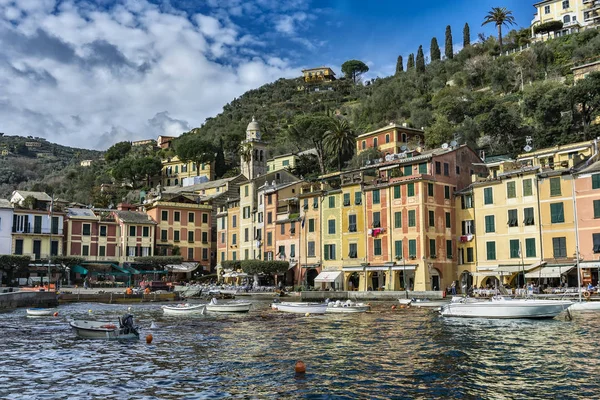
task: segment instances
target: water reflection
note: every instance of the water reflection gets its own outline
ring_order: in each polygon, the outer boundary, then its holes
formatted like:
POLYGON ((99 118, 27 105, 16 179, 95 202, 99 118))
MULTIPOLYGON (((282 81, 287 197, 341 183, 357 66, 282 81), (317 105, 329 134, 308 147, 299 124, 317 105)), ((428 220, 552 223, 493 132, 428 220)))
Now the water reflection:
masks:
POLYGON ((78 304, 61 306, 59 318, 28 319, 23 309, 0 316, 0 398, 98 398, 245 398, 249 397, 318 398, 513 398, 518 397, 595 398, 600 387, 596 378, 599 371, 596 353, 600 318, 597 314, 577 315, 574 320, 528 321, 442 319, 429 310, 390 310, 389 304, 375 304, 372 314, 305 316, 273 312, 267 302, 257 302, 255 309, 246 315, 214 315, 187 317, 165 317, 157 304, 122 305, 78 304), (155 340, 149 346, 142 340, 133 343, 101 342, 77 339, 69 329, 66 319, 91 317, 111 320, 127 311, 129 306, 142 328, 142 337, 151 332, 155 340), (298 358, 307 364, 307 373, 297 377, 293 366, 298 358))

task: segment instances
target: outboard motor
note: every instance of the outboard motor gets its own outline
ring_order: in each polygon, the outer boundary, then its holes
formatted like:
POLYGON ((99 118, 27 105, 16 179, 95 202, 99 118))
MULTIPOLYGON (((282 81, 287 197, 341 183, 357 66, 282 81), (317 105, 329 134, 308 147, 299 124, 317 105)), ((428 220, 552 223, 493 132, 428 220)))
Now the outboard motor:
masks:
POLYGON ((134 325, 133 319, 133 315, 129 314, 125 314, 120 320, 120 325, 121 330, 125 333, 138 333, 137 329, 134 325))

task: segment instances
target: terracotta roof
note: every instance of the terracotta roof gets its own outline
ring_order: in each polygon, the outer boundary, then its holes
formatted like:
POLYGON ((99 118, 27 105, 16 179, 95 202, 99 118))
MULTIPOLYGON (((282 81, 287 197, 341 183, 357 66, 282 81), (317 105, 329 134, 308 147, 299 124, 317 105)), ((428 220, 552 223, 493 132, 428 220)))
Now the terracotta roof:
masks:
POLYGON ((125 223, 144 224, 151 224, 156 225, 156 223, 146 214, 142 212, 134 211, 127 211, 117 210, 113 212, 125 223))
POLYGON ((45 201, 49 202, 53 200, 52 199, 47 193, 43 192, 39 192, 27 191, 17 190, 16 193, 19 193, 24 199, 30 196, 34 198, 39 201, 45 201))

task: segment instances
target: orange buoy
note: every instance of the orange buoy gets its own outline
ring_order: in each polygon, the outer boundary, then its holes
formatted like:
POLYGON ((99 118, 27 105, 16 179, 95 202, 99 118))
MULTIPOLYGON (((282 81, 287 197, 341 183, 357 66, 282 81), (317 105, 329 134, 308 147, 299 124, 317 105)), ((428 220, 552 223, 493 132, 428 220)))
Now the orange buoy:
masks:
POLYGON ((394 305, 392 305, 391 309, 394 310, 396 309, 396 306, 394 305))
POLYGON ((153 338, 152 334, 148 334, 146 337, 146 342, 147 344, 151 344, 153 339, 153 338))
POLYGON ((52 315, 55 317, 56 317, 60 314, 57 312, 56 312, 52 315))
POLYGON ((299 361, 296 362, 295 367, 295 372, 299 374, 302 374, 306 372, 306 367, 305 363, 299 360, 299 361))
POLYGON ((405 308, 405 305, 400 305, 400 308, 403 309, 405 308))

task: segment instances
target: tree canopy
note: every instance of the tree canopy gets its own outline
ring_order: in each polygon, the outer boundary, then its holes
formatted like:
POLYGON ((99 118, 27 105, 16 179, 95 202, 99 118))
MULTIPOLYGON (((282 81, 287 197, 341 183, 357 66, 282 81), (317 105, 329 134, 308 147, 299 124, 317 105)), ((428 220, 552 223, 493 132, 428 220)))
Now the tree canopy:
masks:
POLYGON ((500 51, 501 53, 503 49, 502 32, 502 26, 515 25, 515 19, 511 11, 510 11, 504 7, 494 7, 488 13, 485 17, 482 26, 487 24, 492 23, 497 27, 498 31, 498 40, 500 51))
POLYGON ((447 59, 451 59, 454 57, 453 44, 453 40, 452 36, 451 27, 449 24, 446 28, 445 35, 445 55, 447 59))
POLYGON ((441 58, 441 51, 438 44, 437 38, 433 37, 431 40, 430 51, 431 59, 432 63, 434 61, 439 61, 441 58))
POLYGON ((176 154, 182 162, 193 162, 196 167, 196 172, 199 176, 201 164, 208 164, 215 160, 216 154, 216 149, 211 139, 202 134, 196 130, 192 130, 177 139, 174 144, 176 154))
POLYGON ((357 60, 350 60, 343 63, 341 67, 342 72, 344 73, 347 78, 351 78, 354 83, 357 83, 357 81, 363 73, 368 72, 369 68, 364 62, 357 60))
POLYGON ((115 144, 108 149, 105 154, 105 161, 110 162, 117 161, 123 158, 128 154, 132 147, 131 142, 127 141, 122 141, 124 142, 119 142, 115 144))

